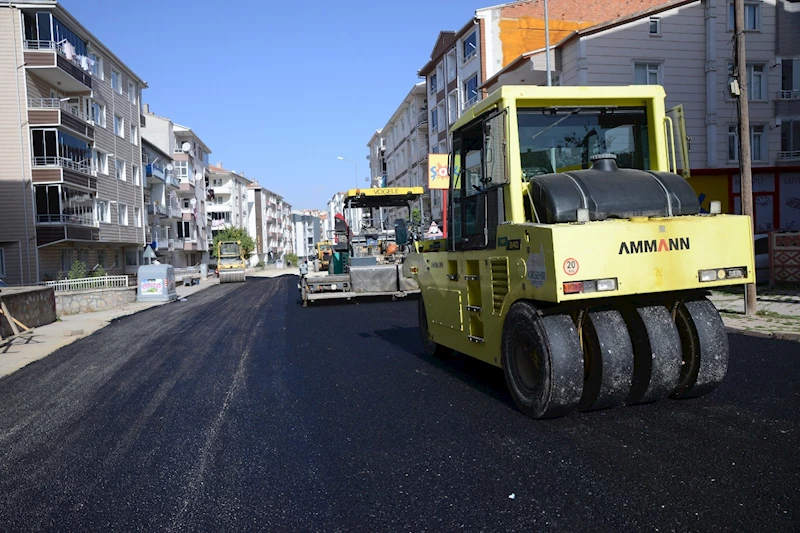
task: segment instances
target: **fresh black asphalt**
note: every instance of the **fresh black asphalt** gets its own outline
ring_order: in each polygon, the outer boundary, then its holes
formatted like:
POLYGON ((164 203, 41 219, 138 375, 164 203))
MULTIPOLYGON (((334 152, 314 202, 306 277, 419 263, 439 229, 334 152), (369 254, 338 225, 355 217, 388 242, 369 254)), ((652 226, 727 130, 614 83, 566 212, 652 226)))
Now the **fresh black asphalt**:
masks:
POLYGON ((0 531, 10 531, 652 531, 797 531, 800 520, 800 384, 800 344, 732 335, 729 375, 719 389, 705 398, 575 414, 548 422, 527 419, 514 408, 499 370, 456 354, 435 360, 421 354, 415 300, 299 305, 294 276, 212 287, 185 301, 158 307, 125 318, 0 381, 0 531))

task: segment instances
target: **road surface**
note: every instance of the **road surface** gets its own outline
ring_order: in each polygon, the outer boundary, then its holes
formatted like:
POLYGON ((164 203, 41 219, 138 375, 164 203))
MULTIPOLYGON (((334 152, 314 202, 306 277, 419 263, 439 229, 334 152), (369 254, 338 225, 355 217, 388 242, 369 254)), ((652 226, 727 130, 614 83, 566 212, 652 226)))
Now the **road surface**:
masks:
POLYGON ((215 286, 185 301, 157 307, 123 319, 0 381, 0 531, 401 531, 440 530, 795 531, 800 520, 800 430, 800 349, 797 343, 733 336, 729 376, 717 392, 698 400, 621 408, 545 421, 531 421, 516 411, 506 390, 501 371, 458 355, 434 359, 422 355, 416 322, 416 300, 299 305, 294 276, 215 286))

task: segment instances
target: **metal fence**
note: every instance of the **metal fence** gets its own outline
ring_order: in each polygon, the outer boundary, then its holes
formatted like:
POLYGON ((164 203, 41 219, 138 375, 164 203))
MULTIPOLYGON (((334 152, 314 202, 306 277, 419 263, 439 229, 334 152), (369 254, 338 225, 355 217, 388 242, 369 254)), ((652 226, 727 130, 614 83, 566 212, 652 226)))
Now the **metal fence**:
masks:
POLYGON ((76 291, 85 290, 109 288, 127 288, 129 285, 129 276, 125 275, 121 276, 112 276, 72 279, 54 281, 40 282, 39 285, 53 287, 56 292, 76 291))

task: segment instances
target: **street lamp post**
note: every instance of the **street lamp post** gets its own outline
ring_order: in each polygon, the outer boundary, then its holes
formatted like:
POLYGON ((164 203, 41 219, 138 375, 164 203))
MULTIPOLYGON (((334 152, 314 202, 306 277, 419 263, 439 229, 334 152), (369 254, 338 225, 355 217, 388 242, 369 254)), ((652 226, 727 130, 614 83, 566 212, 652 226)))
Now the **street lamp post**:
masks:
POLYGON ((337 159, 344 161, 350 162, 354 164, 356 183, 356 188, 360 187, 359 186, 358 183, 358 179, 357 162, 352 160, 347 159, 340 156, 338 156, 337 159))

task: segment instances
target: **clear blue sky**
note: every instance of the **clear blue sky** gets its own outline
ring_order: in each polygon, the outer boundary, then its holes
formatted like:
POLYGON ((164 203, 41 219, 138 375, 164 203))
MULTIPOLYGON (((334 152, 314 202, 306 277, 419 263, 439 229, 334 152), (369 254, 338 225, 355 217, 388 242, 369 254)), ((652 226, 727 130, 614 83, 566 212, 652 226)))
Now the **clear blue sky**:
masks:
POLYGON ((369 174, 366 144, 375 130, 383 126, 418 79, 417 72, 428 60, 440 30, 458 30, 474 16, 474 9, 494 3, 475 5, 456 0, 351 1, 201 0, 138 0, 132 3, 115 0, 61 0, 64 7, 150 85, 143 97, 153 112, 192 128, 212 150, 211 163, 222 162, 226 168, 244 172, 287 199, 296 208, 323 208, 333 194, 355 184, 354 164, 337 160, 337 155, 356 161, 361 185, 369 174))

